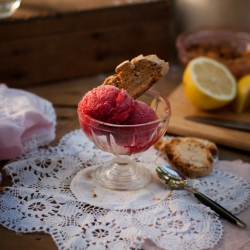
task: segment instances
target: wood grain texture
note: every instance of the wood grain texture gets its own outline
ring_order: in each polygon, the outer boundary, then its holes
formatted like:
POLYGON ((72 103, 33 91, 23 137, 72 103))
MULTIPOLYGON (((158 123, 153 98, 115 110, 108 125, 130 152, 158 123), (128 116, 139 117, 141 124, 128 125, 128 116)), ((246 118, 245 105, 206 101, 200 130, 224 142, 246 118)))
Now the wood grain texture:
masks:
POLYGON ((10 18, 6 19, 0 20, 2 22, 6 22, 24 19, 36 18, 48 16, 53 16, 71 13, 78 13, 84 11, 116 7, 131 6, 140 4, 151 3, 162 1, 168 1, 166 0, 129 0, 131 1, 125 0, 81 0, 83 1, 75 0, 41 0, 37 1, 33 0, 22 0, 20 6, 14 14, 10 18))
MULTIPOLYGON (((0 82, 4 82, 11 86, 17 87, 54 81, 94 74, 112 70, 121 62, 129 58, 133 58, 140 54, 156 54, 161 58, 166 59, 168 54, 170 15, 170 8, 169 1, 165 1, 161 0, 142 3, 124 4, 102 8, 85 8, 80 9, 77 5, 75 11, 70 10, 61 10, 59 6, 54 15, 48 11, 43 14, 39 13, 35 16, 29 15, 29 10, 27 10, 27 18, 22 17, 18 18, 13 15, 13 19, 0 21, 0 82)), ((42 0, 35 4, 37 8, 43 10, 42 6, 48 9, 49 1, 42 0)), ((24 0, 21 5, 20 10, 28 2, 24 0)), ((77 4, 73 1, 71 7, 77 4)), ((62 5, 66 4, 66 1, 62 1, 62 5)), ((51 9, 56 9, 52 5, 51 9)))
POLYGON ((250 133, 248 132, 219 127, 190 121, 184 119, 185 116, 193 115, 197 115, 212 116, 243 121, 250 122, 250 110, 245 111, 241 114, 237 114, 231 111, 229 106, 221 109, 208 112, 204 112, 199 110, 195 107, 188 101, 186 97, 183 88, 182 84, 169 96, 169 100, 171 104, 172 111, 172 115, 170 121, 168 132, 185 136, 193 136, 210 140, 218 144, 243 150, 250 151, 250 133))

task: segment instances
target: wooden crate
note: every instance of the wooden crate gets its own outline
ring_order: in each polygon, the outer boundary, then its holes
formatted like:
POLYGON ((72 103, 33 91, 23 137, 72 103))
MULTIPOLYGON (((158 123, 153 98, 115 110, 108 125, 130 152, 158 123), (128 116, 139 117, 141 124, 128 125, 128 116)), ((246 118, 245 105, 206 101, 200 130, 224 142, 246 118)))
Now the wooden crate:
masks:
POLYGON ((92 8, 84 6, 73 9, 75 4, 82 1, 73 1, 69 8, 62 4, 71 1, 61 0, 61 7, 55 10, 55 6, 49 7, 53 0, 48 0, 39 1, 40 6, 36 3, 31 6, 32 0, 22 0, 22 4, 12 18, 0 20, 0 81, 15 87, 54 81, 110 71, 114 71, 116 65, 125 60, 130 59, 140 54, 156 54, 163 59, 168 60, 168 50, 170 39, 170 2, 165 0, 144 2, 138 1, 134 3, 117 5, 108 5, 107 0, 105 6, 95 4, 92 8), (41 8, 43 1, 46 3, 46 8, 41 8))

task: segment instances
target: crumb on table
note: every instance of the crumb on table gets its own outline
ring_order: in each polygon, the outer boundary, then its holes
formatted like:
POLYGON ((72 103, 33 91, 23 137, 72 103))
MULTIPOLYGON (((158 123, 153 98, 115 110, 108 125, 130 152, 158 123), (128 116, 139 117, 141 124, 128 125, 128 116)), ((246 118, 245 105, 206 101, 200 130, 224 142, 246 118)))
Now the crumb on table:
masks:
POLYGON ((153 198, 153 200, 162 200, 159 198, 153 198))

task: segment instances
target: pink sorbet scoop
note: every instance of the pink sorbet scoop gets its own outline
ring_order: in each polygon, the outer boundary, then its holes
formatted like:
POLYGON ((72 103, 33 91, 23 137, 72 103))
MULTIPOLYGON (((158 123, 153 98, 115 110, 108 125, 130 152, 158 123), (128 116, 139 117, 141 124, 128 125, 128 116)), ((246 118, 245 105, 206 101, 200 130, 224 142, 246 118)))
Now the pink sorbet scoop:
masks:
POLYGON ((115 124, 119 124, 129 117, 132 112, 136 108, 135 101, 125 90, 117 88, 113 86, 106 85, 102 85, 86 93, 82 100, 78 103, 78 111, 86 114, 95 119, 103 122, 115 124))
POLYGON ((102 85, 86 93, 82 100, 78 103, 78 112, 84 113, 97 120, 107 123, 116 124, 133 125, 145 123, 157 120, 157 116, 151 107, 146 104, 139 101, 134 100, 127 92, 128 91, 109 85, 102 85))

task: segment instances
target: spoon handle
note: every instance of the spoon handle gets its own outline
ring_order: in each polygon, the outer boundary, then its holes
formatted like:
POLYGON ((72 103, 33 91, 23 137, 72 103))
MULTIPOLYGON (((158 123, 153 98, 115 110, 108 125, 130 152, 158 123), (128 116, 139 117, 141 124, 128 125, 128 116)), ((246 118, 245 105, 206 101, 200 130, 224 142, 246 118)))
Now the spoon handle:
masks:
POLYGON ((242 227, 247 227, 247 225, 227 210, 221 206, 217 203, 212 200, 194 188, 190 187, 186 187, 186 189, 191 190, 189 191, 193 192, 194 196, 205 205, 209 206, 210 208, 216 212, 221 216, 233 223, 238 225, 242 227))

